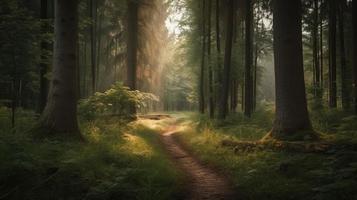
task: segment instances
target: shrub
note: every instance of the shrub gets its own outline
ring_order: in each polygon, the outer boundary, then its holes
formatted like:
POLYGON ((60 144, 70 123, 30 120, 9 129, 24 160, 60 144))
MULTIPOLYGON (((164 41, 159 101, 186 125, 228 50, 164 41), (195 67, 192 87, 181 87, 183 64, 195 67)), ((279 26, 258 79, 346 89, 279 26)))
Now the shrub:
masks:
POLYGON ((150 93, 146 93, 138 91, 139 90, 132 91, 127 87, 123 86, 123 84, 118 82, 112 86, 112 88, 102 93, 100 92, 95 93, 95 94, 87 99, 81 100, 79 104, 79 111, 80 115, 85 119, 89 120, 93 119, 99 115, 115 115, 119 117, 126 118, 131 117, 130 112, 130 105, 134 104, 138 109, 147 107, 147 101, 159 101, 158 97, 150 93))

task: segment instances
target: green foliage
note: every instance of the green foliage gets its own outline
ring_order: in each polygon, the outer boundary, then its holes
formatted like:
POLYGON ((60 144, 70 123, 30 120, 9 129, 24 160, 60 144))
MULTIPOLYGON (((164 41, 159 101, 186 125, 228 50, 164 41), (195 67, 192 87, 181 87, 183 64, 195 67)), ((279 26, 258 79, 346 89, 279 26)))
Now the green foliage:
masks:
MULTIPOLYGON (((261 111, 250 119, 246 119, 242 116, 238 115, 229 117, 226 121, 219 123, 200 117, 193 118, 193 124, 187 117, 180 122, 186 127, 182 132, 182 139, 201 160, 220 169, 231 177, 240 198, 251 200, 257 199, 274 200, 283 200, 290 199, 297 200, 302 199, 335 200, 348 200, 357 198, 357 192, 353 189, 355 188, 357 172, 356 164, 357 160, 357 155, 356 151, 343 148, 339 149, 333 149, 325 154, 310 154, 294 152, 263 150, 257 150, 249 152, 237 152, 232 148, 225 147, 221 144, 223 140, 243 141, 246 140, 255 140, 259 139, 266 134, 271 122, 273 112, 271 111, 261 111)), ((355 132, 356 117, 347 117, 347 115, 336 111, 324 112, 322 117, 320 113, 321 121, 327 120, 329 123, 325 126, 329 129, 334 127, 335 132, 332 136, 338 137, 349 134, 349 140, 355 141, 356 136, 355 132), (336 120, 335 124, 331 121, 336 120), (336 124, 340 124, 336 128, 336 124)), ((314 116, 312 121, 316 121, 318 116, 314 116)), ((346 145, 345 139, 340 145, 346 145)))
POLYGON ((77 142, 66 142, 54 140, 35 141, 23 132, 14 133, 4 129, 0 128, 0 158, 1 162, 0 171, 0 199, 34 199, 38 200, 57 199, 87 199, 91 200, 102 199, 137 199, 148 200, 173 199, 173 195, 177 193, 180 180, 177 172, 160 147, 158 135, 156 131, 139 124, 127 124, 122 120, 114 117, 110 119, 101 119, 81 124, 82 133, 86 138, 87 143, 77 142))
POLYGON ((92 96, 86 99, 81 100, 79 107, 79 112, 82 117, 86 119, 93 119, 98 116, 107 114, 114 115, 124 118, 130 117, 131 113, 129 109, 131 105, 135 104, 138 109, 141 109, 147 107, 147 101, 159 101, 159 99, 154 95, 150 93, 145 93, 138 91, 132 91, 127 87, 123 86, 123 84, 118 82, 110 89, 102 93, 98 92, 92 96))
MULTIPOLYGON (((11 81, 14 85, 17 91, 22 86, 22 95, 24 103, 32 103, 33 95, 37 93, 38 84, 35 79, 39 62, 39 45, 42 36, 40 32, 41 28, 41 21, 33 16, 29 9, 27 9, 22 1, 12 0, 1 0, 0 3, 0 61, 0 85, 11 81)), ((9 94, 4 94, 3 98, 9 98, 9 94)))

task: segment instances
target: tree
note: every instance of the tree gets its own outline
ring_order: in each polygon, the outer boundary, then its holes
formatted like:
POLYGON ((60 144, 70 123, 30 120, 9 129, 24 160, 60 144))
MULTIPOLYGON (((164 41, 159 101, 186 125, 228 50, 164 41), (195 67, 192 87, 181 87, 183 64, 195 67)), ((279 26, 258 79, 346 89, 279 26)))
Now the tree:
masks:
POLYGON ((246 0, 246 9, 245 30, 246 41, 245 48, 246 46, 245 53, 245 93, 244 98, 245 96, 244 104, 245 102, 244 111, 245 116, 250 117, 252 112, 253 100, 253 85, 252 64, 253 60, 252 41, 252 4, 251 0, 246 0))
POLYGON ((340 51, 341 81, 341 88, 342 104, 343 110, 347 111, 350 107, 350 94, 348 84, 348 74, 346 57, 345 40, 345 30, 344 25, 345 21, 344 12, 345 9, 347 4, 346 0, 341 0, 338 5, 338 23, 339 31, 340 51))
POLYGON ((231 61, 232 53, 233 35, 234 13, 235 4, 235 0, 228 0, 227 6, 226 25, 226 34, 225 49, 224 62, 224 66, 222 78, 222 85, 220 98, 219 113, 219 119, 223 119, 227 116, 228 110, 228 100, 230 85, 231 61))
MULTIPOLYGON (((137 59, 138 37, 138 9, 139 5, 138 2, 131 0, 127 1, 128 5, 128 9, 127 28, 127 80, 126 85, 132 90, 136 90, 136 81, 137 59)), ((131 112, 134 116, 136 114, 136 110, 135 105, 130 105, 131 107, 131 112)))
POLYGON ((209 72, 208 77, 209 97, 209 114, 210 118, 213 118, 214 117, 215 107, 214 99, 213 78, 213 69, 211 57, 211 35, 212 15, 212 0, 208 0, 208 21, 207 40, 207 50, 208 62, 209 72))
MULTIPOLYGON (((46 105, 47 98, 48 92, 48 81, 46 77, 46 75, 48 71, 48 65, 46 60, 46 56, 48 49, 49 51, 49 46, 48 41, 45 40, 47 39, 42 39, 41 44, 41 53, 40 74, 40 98, 38 111, 41 113, 45 107, 46 105)), ((48 19, 48 0, 41 0, 41 19, 45 21, 46 20, 48 19)), ((49 26, 48 28, 47 22, 43 22, 41 29, 42 29, 43 33, 47 33, 49 30, 49 26)))
POLYGON ((353 71, 355 72, 353 72, 354 94, 354 110, 356 115, 357 113, 357 0, 353 0, 352 2, 353 18, 352 16, 353 24, 353 71))
POLYGON ((320 60, 318 56, 319 54, 318 35, 318 30, 319 26, 318 19, 318 13, 319 8, 318 4, 318 0, 314 0, 313 4, 314 8, 313 13, 312 35, 313 45, 313 54, 314 80, 313 86, 314 88, 314 96, 317 97, 321 97, 321 95, 319 95, 320 81, 321 81, 320 74, 321 70, 320 69, 320 60))
POLYGON ((96 57, 97 57, 96 52, 96 35, 97 11, 97 0, 90 0, 90 4, 89 9, 90 9, 89 13, 91 21, 90 31, 91 47, 91 84, 92 92, 94 93, 96 90, 96 81, 97 77, 96 72, 96 62, 97 64, 96 57))
POLYGON ((329 3, 329 107, 332 108, 336 108, 337 106, 337 92, 336 73, 336 67, 337 63, 336 58, 336 1, 334 0, 330 0, 329 3))
POLYGON ((205 14, 206 4, 205 0, 202 0, 202 37, 202 47, 201 62, 199 78, 199 111, 202 115, 205 111, 205 99, 204 94, 205 96, 204 87, 205 89, 204 85, 205 81, 204 82, 205 68, 205 63, 206 37, 206 24, 205 20, 206 16, 205 14))
POLYGON ((41 120, 41 127, 43 128, 51 134, 62 134, 67 136, 80 137, 77 119, 77 77, 76 72, 78 55, 77 54, 78 28, 78 0, 55 0, 55 38, 52 79, 47 103, 41 120))
POLYGON ((276 89, 276 110, 274 126, 269 136, 280 139, 296 139, 303 135, 302 132, 307 131, 311 131, 312 129, 308 114, 305 90, 302 49, 302 36, 301 13, 301 0, 292 0, 288 1, 284 0, 275 0, 273 4, 273 24, 274 44, 275 75, 276 89))

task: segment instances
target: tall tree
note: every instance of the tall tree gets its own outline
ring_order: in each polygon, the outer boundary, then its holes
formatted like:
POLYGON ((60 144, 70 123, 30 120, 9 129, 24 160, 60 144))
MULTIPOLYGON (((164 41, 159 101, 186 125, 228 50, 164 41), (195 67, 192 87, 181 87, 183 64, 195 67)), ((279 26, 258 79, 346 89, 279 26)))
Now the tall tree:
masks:
POLYGON ((345 38, 345 31, 344 24, 345 22, 344 11, 346 8, 347 4, 346 0, 340 0, 338 6, 338 19, 339 35, 340 51, 341 81, 341 89, 342 107, 345 111, 349 110, 350 106, 350 91, 348 85, 348 73, 346 59, 345 38))
POLYGON ((96 27, 97 5, 97 0, 90 0, 89 12, 91 21, 90 31, 90 35, 91 45, 90 44, 91 50, 91 87, 93 94, 96 90, 96 62, 97 64, 96 57, 96 27))
POLYGON ((204 0, 202 0, 202 22, 201 26, 202 32, 201 38, 202 36, 202 48, 200 72, 199 79, 199 111, 202 115, 205 111, 205 89, 204 85, 205 81, 204 82, 205 70, 205 60, 206 40, 206 22, 205 20, 206 16, 205 12, 206 8, 206 1, 204 0))
POLYGON ((209 98, 209 114, 210 118, 213 118, 214 116, 215 109, 214 94, 213 75, 213 69, 211 57, 211 35, 212 29, 211 31, 212 23, 212 0, 208 0, 208 21, 207 40, 207 47, 208 65, 209 69, 208 76, 209 98))
POLYGON ((352 12, 353 18, 352 16, 353 24, 353 72, 354 70, 353 75, 354 97, 354 111, 356 115, 357 113, 357 0, 353 0, 352 3, 352 12))
POLYGON ((275 71, 276 93, 276 110, 274 126, 271 132, 272 137, 280 139, 297 139, 300 134, 301 133, 312 129, 308 114, 305 87, 303 65, 302 42, 301 8, 301 0, 274 0, 273 5, 273 19, 274 49, 275 71))
POLYGON ((321 0, 320 5, 319 14, 320 20, 319 18, 320 26, 320 46, 320 80, 321 96, 323 96, 324 82, 324 55, 323 34, 323 10, 322 5, 324 1, 325 0, 321 0))
POLYGON ((319 23, 318 19, 319 11, 318 0, 314 0, 313 21, 312 39, 313 41, 313 57, 314 77, 314 96, 317 97, 321 95, 319 95, 320 81, 321 81, 320 74, 321 72, 320 67, 320 60, 318 56, 319 54, 319 42, 318 37, 319 23))
POLYGON ((245 28, 245 35, 246 39, 245 50, 245 91, 245 101, 244 112, 245 116, 250 117, 252 112, 253 100, 253 87, 252 66, 253 62, 252 35, 252 20, 253 16, 252 1, 250 0, 246 0, 246 7, 245 28))
MULTIPOLYGON (((37 110, 41 113, 45 107, 46 105, 47 98, 48 92, 48 81, 46 77, 47 71, 48 71, 47 58, 46 54, 49 49, 49 45, 46 39, 42 39, 41 44, 41 53, 40 74, 40 95, 39 110, 37 110)), ((41 19, 44 21, 42 25, 42 32, 46 34, 49 30, 49 28, 47 24, 48 14, 48 0, 41 0, 41 19)))
POLYGON ((336 68, 337 63, 336 58, 336 0, 330 0, 329 3, 329 107, 332 108, 336 108, 337 106, 337 90, 336 75, 337 77, 336 68))
MULTIPOLYGON (((138 15, 139 3, 136 1, 132 0, 128 0, 127 3, 128 8, 127 29, 127 80, 126 85, 132 90, 137 90, 136 85, 137 79, 136 81, 137 73, 137 60, 138 38, 138 15)), ((130 105, 130 110, 131 114, 135 115, 136 113, 136 109, 135 105, 130 105)))
POLYGON ((230 82, 231 64, 232 50, 233 38, 233 34, 234 14, 235 0, 228 0, 227 6, 226 23, 226 35, 225 48, 224 63, 224 67, 222 77, 222 85, 220 99, 219 112, 219 116, 218 114, 219 119, 223 119, 227 116, 228 112, 228 100, 230 85, 229 87, 230 82))
POLYGON ((47 104, 41 120, 41 126, 52 134, 64 134, 68 136, 80 137, 77 119, 77 79, 76 72, 78 55, 77 54, 78 28, 78 0, 55 0, 55 30, 53 68, 51 84, 47 104))

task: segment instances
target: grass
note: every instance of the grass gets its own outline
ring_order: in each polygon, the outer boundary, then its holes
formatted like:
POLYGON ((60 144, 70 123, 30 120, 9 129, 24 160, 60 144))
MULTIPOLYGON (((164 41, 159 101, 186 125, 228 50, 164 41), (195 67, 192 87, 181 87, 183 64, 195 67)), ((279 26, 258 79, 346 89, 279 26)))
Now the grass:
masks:
MULTIPOLYGON (((280 151, 262 150, 258 150, 251 152, 234 152, 234 150, 221 145, 221 141, 228 139, 238 141, 256 140, 262 138, 270 129, 272 125, 272 111, 260 110, 250 120, 239 114, 232 115, 226 120, 222 122, 213 121, 209 120, 205 117, 194 115, 181 119, 181 123, 186 128, 182 131, 181 138, 202 161, 215 166, 231 177, 239 194, 239 199, 285 200, 288 199, 340 200, 344 199, 346 200, 357 199, 357 192, 355 189, 357 182, 357 152, 352 150, 344 149, 329 152, 325 154, 303 153, 297 153, 280 151)), ((324 111, 324 114, 314 112, 312 117, 315 128, 337 142, 342 144, 348 140, 350 142, 355 140, 357 126, 352 124, 357 124, 356 118, 348 116, 342 113, 335 113, 335 116, 329 112, 324 111)))
MULTIPOLYGON (((31 112, 26 115, 18 114, 18 116, 27 116, 19 120, 16 132, 11 131, 8 122, 9 118, 6 114, 8 110, 1 108, 0 115, 1 119, 0 136, 0 158, 1 162, 0 169, 0 199, 81 199, 137 199, 142 200, 159 199, 174 199, 180 190, 181 180, 180 175, 160 147, 157 131, 139 123, 130 123, 113 118, 109 119, 99 119, 89 122, 82 122, 80 125, 87 142, 66 142, 53 140, 39 141, 32 140, 24 131, 33 125, 36 119, 31 117, 31 112)), ((18 111, 24 113, 27 111, 18 111)))

